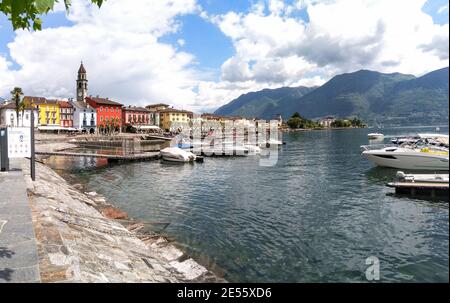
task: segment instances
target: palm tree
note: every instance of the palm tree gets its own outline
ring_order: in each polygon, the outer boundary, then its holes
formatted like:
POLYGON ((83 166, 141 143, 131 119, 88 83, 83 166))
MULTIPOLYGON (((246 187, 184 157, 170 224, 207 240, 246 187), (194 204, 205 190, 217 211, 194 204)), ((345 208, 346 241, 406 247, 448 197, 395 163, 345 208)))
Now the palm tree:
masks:
MULTIPOLYGON (((14 87, 14 88, 11 92, 12 97, 12 101, 15 102, 16 108, 16 110, 17 126, 19 122, 19 113, 22 101, 21 102, 21 97, 23 94, 23 92, 21 88, 19 87, 14 87)), ((22 118, 22 122, 23 124, 23 120, 22 118)))
MULTIPOLYGON (((24 100, 22 100, 19 104, 19 111, 21 111, 22 115, 22 125, 21 125, 23 128, 24 118, 24 113, 26 108, 26 104, 24 100)), ((35 114, 34 113, 33 109, 31 114, 35 114)), ((31 127, 33 127, 32 125, 31 127)))

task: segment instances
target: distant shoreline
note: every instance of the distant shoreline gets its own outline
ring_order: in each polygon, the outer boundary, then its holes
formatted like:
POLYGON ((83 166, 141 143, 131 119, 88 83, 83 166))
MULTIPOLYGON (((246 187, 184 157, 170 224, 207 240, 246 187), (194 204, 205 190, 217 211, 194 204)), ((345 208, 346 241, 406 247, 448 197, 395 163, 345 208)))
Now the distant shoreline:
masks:
POLYGON ((317 128, 299 129, 281 129, 281 131, 286 132, 293 132, 314 131, 322 131, 339 130, 358 129, 367 129, 367 127, 344 127, 342 128, 317 128))

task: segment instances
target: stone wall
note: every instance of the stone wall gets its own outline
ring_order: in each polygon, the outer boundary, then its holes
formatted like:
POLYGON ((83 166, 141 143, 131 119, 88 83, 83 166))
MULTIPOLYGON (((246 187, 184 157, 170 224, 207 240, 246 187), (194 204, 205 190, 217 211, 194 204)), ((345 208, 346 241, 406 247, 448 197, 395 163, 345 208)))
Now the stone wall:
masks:
MULTIPOLYGON (((52 170, 43 164, 36 163, 36 180, 29 188, 29 194, 38 248, 40 274, 42 282, 204 282, 225 282, 190 258, 164 238, 156 235, 143 238, 126 228, 115 220, 103 216, 99 210, 106 202, 102 199, 96 199, 91 195, 83 193, 69 184, 52 170)), ((21 166, 25 173, 29 175, 28 161, 21 166)))

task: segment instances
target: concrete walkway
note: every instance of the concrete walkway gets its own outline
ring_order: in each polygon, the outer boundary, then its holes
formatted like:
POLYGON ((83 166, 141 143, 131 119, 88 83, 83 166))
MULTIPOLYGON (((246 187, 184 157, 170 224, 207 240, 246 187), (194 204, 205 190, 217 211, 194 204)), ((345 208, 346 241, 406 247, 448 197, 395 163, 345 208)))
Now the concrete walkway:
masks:
POLYGON ((35 235, 32 221, 31 212, 27 195, 27 188, 23 172, 19 169, 20 165, 20 161, 11 161, 10 165, 12 170, 8 172, 0 172, 0 283, 35 282, 40 282, 37 248, 35 235))

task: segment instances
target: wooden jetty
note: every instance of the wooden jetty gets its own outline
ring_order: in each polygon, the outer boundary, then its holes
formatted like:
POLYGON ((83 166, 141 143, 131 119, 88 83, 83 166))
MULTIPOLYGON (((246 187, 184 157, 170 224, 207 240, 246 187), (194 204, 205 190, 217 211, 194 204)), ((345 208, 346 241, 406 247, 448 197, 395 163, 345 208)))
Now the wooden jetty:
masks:
POLYGON ((109 154, 85 153, 72 152, 60 151, 53 152, 36 152, 37 155, 56 156, 80 157, 102 158, 106 158, 109 162, 132 161, 137 161, 154 160, 160 158, 160 152, 148 152, 136 154, 119 155, 109 154))
POLYGON ((439 198, 447 200, 449 199, 449 183, 433 182, 413 182, 397 181, 395 182, 391 182, 386 185, 389 187, 395 188, 397 194, 403 194, 410 195, 414 197, 419 196, 425 197, 430 197, 433 199, 439 198))

